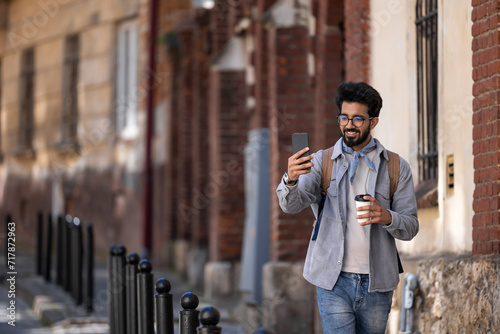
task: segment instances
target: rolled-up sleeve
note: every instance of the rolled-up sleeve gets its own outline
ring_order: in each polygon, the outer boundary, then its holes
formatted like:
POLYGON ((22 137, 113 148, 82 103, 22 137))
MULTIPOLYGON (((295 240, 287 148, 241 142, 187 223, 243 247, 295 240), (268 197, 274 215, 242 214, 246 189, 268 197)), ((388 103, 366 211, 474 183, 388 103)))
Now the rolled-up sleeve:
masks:
POLYGON ((322 151, 318 151, 313 156, 313 160, 314 165, 311 170, 311 173, 301 175, 298 180, 297 184, 290 186, 285 184, 282 178, 276 191, 281 209, 286 213, 298 213, 318 201, 318 197, 321 193, 320 186, 321 180, 322 158, 322 151))

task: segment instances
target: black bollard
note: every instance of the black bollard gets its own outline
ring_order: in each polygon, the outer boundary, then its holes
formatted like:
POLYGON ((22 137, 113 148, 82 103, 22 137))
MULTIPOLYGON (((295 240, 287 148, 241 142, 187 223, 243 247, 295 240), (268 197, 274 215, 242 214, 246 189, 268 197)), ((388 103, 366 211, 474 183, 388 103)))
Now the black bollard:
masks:
POLYGON ((179 322, 180 324, 180 334, 197 334, 197 328, 199 325, 199 315, 200 311, 196 310, 199 304, 199 300, 196 294, 191 292, 187 292, 182 295, 181 300, 181 305, 183 309, 179 312, 180 314, 179 322))
POLYGON ((125 303, 126 298, 125 293, 125 260, 126 248, 122 245, 117 245, 112 248, 110 272, 110 293, 111 297, 110 310, 110 319, 112 320, 110 323, 110 333, 122 334, 125 333, 126 322, 125 303))
POLYGON ((88 223, 86 227, 86 251, 84 252, 86 260, 85 259, 86 269, 86 276, 85 283, 86 281, 85 303, 84 307, 88 315, 93 312, 94 288, 94 241, 93 228, 92 224, 88 223))
POLYGON ((138 329, 137 296, 137 277, 138 265, 140 258, 137 253, 132 252, 126 257, 127 263, 125 269, 125 276, 126 298, 126 304, 127 334, 138 334, 138 329))
POLYGON ((200 318, 201 326, 197 328, 197 334, 221 334, 221 327, 218 327, 217 325, 220 319, 220 315, 217 309, 211 306, 205 306, 200 312, 200 318))
POLYGON ((47 215, 47 222, 46 247, 45 260, 44 277, 46 282, 50 282, 51 280, 51 274, 52 252, 52 235, 53 227, 52 218, 52 214, 49 212, 47 215))
POLYGON ((58 215, 56 229, 57 233, 56 250, 56 262, 57 260, 56 269, 56 284, 63 287, 63 256, 64 252, 63 247, 63 243, 64 235, 63 237, 64 229, 63 216, 58 215))
POLYGON ((156 283, 156 287, 157 295, 155 296, 156 302, 156 326, 157 334, 174 334, 173 306, 173 296, 169 293, 171 289, 171 285, 169 281, 164 278, 159 278, 156 283))
POLYGON ((76 305, 82 304, 83 300, 83 258, 83 251, 82 228, 79 218, 75 217, 73 220, 72 235, 72 271, 71 275, 72 279, 71 286, 72 295, 76 305))
POLYGON ((63 276, 63 286, 65 291, 70 292, 71 290, 71 285, 72 279, 71 275, 72 271, 71 269, 72 257, 72 249, 71 245, 72 241, 72 234, 73 218, 69 215, 65 215, 64 232, 64 251, 63 253, 64 257, 63 261, 64 265, 63 276))
POLYGON ((153 280, 152 267, 150 263, 147 259, 142 259, 139 264, 139 272, 137 276, 138 296, 138 314, 139 334, 154 334, 154 307, 153 280))
POLYGON ((115 317, 115 311, 116 297, 114 294, 116 282, 116 277, 115 279, 116 271, 114 268, 115 262, 114 258, 116 245, 111 245, 110 248, 108 258, 108 280, 107 285, 110 297, 108 305, 109 323, 109 334, 117 334, 117 329, 115 317))
POLYGON ((43 215, 41 211, 38 211, 37 220, 37 236, 36 249, 37 249, 36 256, 36 271, 37 275, 42 275, 42 253, 43 245, 42 247, 43 237, 43 215))

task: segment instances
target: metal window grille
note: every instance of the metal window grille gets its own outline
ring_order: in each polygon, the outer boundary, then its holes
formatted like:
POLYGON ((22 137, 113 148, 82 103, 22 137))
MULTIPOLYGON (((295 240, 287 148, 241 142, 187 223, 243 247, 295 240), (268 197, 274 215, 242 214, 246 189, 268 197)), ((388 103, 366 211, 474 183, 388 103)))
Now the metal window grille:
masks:
POLYGON ((24 50, 21 57, 20 89, 19 101, 20 105, 19 113, 18 134, 18 146, 21 151, 32 149, 34 126, 34 117, 33 113, 34 105, 34 77, 35 73, 34 66, 34 48, 29 48, 31 49, 24 50))
POLYGON ((62 118, 62 140, 65 142, 77 143, 78 109, 78 78, 79 56, 79 35, 73 35, 66 38, 64 59, 63 82, 63 95, 62 118))
POLYGON ((424 181, 433 179, 437 179, 438 152, 437 141, 437 134, 438 130, 437 125, 437 94, 438 90, 437 83, 438 76, 437 57, 437 0, 417 0, 416 9, 416 19, 417 79, 418 119, 418 151, 419 173, 419 181, 424 181))

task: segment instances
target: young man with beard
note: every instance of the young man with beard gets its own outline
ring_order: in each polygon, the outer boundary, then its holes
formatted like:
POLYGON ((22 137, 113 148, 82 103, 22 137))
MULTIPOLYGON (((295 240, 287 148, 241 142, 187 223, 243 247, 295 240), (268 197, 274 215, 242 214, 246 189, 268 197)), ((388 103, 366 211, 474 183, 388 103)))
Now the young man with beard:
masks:
POLYGON ((336 103, 341 113, 337 116, 342 136, 334 146, 332 155, 323 157, 323 149, 308 157, 298 158, 310 148, 302 149, 288 159, 288 169, 277 189, 277 193, 282 210, 287 213, 297 213, 310 206, 317 218, 307 252, 303 274, 306 280, 317 286, 317 299, 324 333, 384 333, 391 306, 393 292, 398 284, 401 267, 394 239, 410 240, 417 234, 419 227, 416 202, 410 166, 404 159, 399 158, 399 181, 391 200, 388 165, 389 155, 380 142, 370 135, 378 123, 382 100, 378 92, 368 84, 348 82, 341 85, 336 92, 336 103), (318 208, 322 201, 321 186, 323 158, 333 160, 331 179, 322 207, 321 213, 318 218, 318 208), (366 194, 367 205, 356 209, 354 197, 359 194, 366 194), (367 222, 357 223, 359 218, 369 218, 367 222), (359 215, 357 211, 370 211, 359 215))

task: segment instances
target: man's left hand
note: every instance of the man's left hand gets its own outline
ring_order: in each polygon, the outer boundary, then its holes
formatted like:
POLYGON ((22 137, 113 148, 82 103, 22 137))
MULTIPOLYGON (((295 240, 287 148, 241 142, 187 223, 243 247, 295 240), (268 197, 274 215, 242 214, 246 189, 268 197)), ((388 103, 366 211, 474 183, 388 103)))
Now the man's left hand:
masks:
POLYGON ((364 196, 363 198, 370 201, 371 204, 357 208, 357 211, 370 211, 366 214, 357 215, 356 219, 367 218, 370 219, 364 223, 360 223, 361 226, 377 223, 384 225, 389 225, 392 221, 392 217, 389 211, 384 208, 374 197, 368 196, 364 196))

